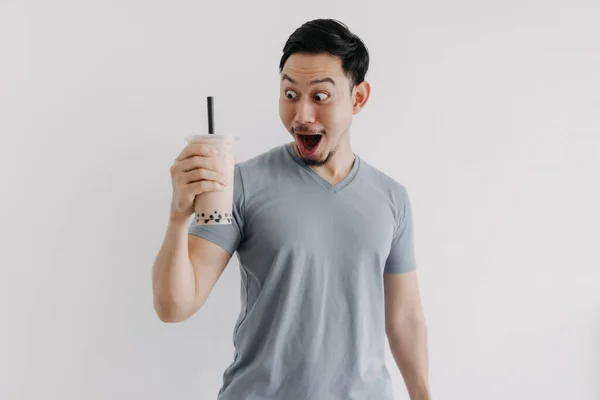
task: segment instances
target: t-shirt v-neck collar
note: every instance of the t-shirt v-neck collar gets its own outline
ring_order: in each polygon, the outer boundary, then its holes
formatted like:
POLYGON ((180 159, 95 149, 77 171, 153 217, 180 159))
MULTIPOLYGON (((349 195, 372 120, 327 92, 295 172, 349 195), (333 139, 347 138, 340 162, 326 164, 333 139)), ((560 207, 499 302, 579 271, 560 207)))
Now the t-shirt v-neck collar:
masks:
POLYGON ((315 180, 328 189, 335 193, 339 192, 346 187, 353 181, 357 174, 360 166, 360 159, 358 155, 354 154, 355 159, 352 168, 350 172, 343 180, 336 184, 332 184, 316 172, 301 159, 295 151, 293 147, 293 142, 286 144, 287 151, 295 162, 312 176, 315 180))

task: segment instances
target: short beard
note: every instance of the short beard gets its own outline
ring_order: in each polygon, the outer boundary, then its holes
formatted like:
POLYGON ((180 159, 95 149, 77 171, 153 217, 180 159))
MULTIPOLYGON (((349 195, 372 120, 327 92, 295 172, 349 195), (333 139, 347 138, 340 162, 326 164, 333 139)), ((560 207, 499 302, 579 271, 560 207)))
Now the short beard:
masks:
POLYGON ((296 149, 297 153, 304 163, 309 166, 316 167, 321 167, 328 163, 332 157, 336 154, 337 148, 329 152, 327 156, 326 156, 324 160, 318 160, 306 158, 302 155, 301 151, 297 148, 297 143, 293 144, 296 149))

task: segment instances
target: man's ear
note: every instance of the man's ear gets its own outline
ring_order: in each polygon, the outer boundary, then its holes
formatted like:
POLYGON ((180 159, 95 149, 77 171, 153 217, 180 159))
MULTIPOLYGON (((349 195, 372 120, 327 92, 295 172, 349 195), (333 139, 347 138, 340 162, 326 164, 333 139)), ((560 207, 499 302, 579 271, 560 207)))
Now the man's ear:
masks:
POLYGON ((364 81, 354 87, 353 92, 352 98, 353 104, 353 114, 355 115, 359 113, 364 107, 368 101, 370 94, 370 84, 366 81, 364 81))

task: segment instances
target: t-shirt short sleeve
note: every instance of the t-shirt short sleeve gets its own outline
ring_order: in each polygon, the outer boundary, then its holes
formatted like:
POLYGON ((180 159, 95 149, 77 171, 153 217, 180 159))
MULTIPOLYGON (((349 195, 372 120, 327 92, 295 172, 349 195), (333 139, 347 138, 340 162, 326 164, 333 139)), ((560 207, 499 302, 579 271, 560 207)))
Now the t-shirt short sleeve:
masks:
POLYGON ((244 224, 244 214, 245 200, 244 191, 240 167, 236 164, 234 171, 234 184, 233 215, 232 224, 212 224, 206 225, 197 223, 194 215, 189 226, 188 233, 208 240, 218 245, 233 255, 243 238, 244 224))
POLYGON ((399 220, 394 233, 390 252, 385 265, 384 273, 404 273, 416 270, 416 263, 414 251, 413 234, 413 219, 411 203, 407 190, 403 188, 402 200, 398 206, 399 210, 399 220))

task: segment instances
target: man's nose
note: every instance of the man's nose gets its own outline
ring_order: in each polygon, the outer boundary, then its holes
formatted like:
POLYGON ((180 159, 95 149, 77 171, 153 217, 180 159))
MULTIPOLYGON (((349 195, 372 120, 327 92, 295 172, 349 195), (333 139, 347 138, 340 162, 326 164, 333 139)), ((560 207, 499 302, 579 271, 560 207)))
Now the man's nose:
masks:
POLYGON ((314 123, 315 121, 315 113, 314 108, 310 101, 302 100, 297 103, 295 118, 295 122, 303 124, 314 123))

